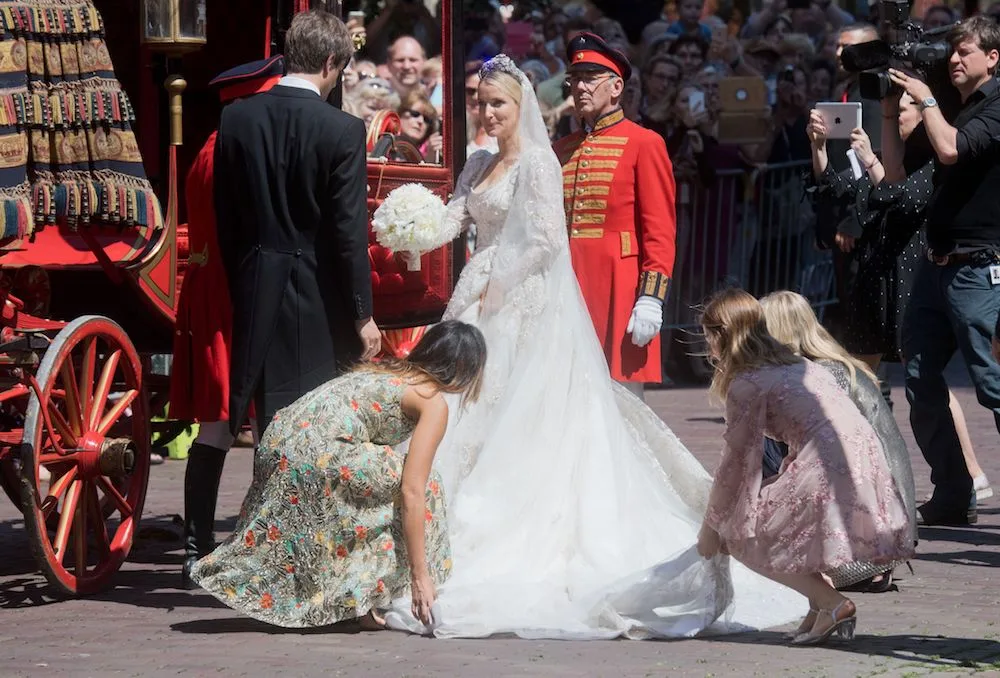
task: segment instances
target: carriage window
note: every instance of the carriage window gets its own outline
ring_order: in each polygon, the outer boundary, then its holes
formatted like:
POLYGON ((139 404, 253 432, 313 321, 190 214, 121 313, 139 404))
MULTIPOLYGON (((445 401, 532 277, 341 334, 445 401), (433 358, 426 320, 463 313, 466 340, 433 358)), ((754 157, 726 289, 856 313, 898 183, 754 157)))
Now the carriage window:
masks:
MULTIPOLYGON (((365 120, 371 155, 386 156, 393 162, 443 164, 443 135, 447 133, 445 121, 445 77, 442 63, 441 0, 395 0, 379 13, 366 13, 366 7, 374 3, 344 0, 342 13, 359 49, 344 73, 343 109, 365 120)), ((331 5, 337 0, 326 0, 331 5)))

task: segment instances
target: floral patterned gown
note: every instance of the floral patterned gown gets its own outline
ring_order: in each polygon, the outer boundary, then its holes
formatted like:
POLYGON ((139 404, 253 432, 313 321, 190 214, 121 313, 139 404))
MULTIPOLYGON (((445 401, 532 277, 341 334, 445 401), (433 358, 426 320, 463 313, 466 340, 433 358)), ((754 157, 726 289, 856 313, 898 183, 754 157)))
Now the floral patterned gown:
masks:
MULTIPOLYGON (((357 371, 328 382, 277 413, 262 438, 256 457, 253 480, 242 507, 235 531, 226 542, 196 564, 192 577, 199 585, 233 609, 270 624, 285 627, 318 627, 361 616, 373 608, 388 608, 391 598, 409 594, 410 574, 402 532, 399 493, 405 456, 392 448, 411 436, 415 424, 402 412, 400 401, 406 384, 395 376, 357 371)), ((430 573, 438 585, 446 579, 452 565, 445 521, 445 504, 439 478, 432 472, 426 494, 426 554, 430 573)))
POLYGON ((730 386, 727 401, 725 448, 712 488, 705 520, 725 541, 731 554, 742 562, 761 571, 794 574, 825 572, 857 561, 879 564, 908 559, 914 551, 911 518, 897 489, 877 434, 826 367, 804 360, 793 365, 764 367, 737 375, 730 386), (790 451, 776 480, 763 487, 761 470, 764 436, 787 443, 790 451))

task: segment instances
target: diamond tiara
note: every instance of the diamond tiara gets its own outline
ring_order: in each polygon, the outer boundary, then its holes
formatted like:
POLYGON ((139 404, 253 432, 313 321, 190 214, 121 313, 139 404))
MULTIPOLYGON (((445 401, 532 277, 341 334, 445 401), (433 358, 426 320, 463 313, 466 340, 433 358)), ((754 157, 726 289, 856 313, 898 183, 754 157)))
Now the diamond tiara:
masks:
POLYGON ((512 76, 520 82, 524 81, 524 74, 510 57, 505 54, 500 54, 486 61, 480 69, 479 74, 480 78, 484 78, 489 74, 495 72, 502 72, 512 76))

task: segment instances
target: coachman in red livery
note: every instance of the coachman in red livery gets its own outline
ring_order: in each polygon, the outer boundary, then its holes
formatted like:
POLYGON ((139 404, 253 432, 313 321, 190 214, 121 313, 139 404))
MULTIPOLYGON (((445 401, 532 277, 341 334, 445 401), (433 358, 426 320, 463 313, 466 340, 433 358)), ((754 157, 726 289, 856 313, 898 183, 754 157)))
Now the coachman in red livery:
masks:
POLYGON ((597 36, 585 32, 572 39, 567 50, 569 80, 577 115, 584 129, 559 140, 554 148, 563 166, 564 196, 573 266, 599 338, 602 342, 613 378, 628 385, 633 392, 641 395, 643 382, 662 382, 659 333, 675 257, 676 216, 673 171, 662 137, 624 118, 620 105, 621 96, 632 69, 627 58, 597 36))
MULTIPOLYGON (((216 132, 212 132, 200 150, 187 175, 186 190, 190 253, 178 304, 171 382, 170 413, 172 419, 199 421, 201 425, 198 437, 190 449, 185 475, 185 557, 182 575, 185 586, 189 586, 188 574, 195 561, 214 550, 214 520, 219 485, 227 451, 234 441, 229 424, 230 366, 232 323, 232 306, 226 273, 222 263, 217 236, 213 189, 216 132)), ((283 57, 277 56, 235 67, 217 76, 210 84, 218 89, 221 102, 227 103, 270 90, 283 74, 283 57)))

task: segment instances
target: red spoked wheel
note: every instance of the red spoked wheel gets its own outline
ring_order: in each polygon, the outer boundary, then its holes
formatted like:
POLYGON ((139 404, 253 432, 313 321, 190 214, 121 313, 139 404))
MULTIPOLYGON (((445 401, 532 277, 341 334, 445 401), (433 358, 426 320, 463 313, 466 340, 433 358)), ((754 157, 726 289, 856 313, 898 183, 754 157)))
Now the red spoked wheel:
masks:
POLYGON ((26 530, 36 560, 51 585, 64 594, 83 595, 103 590, 128 556, 138 528, 149 475, 150 427, 139 356, 122 328, 108 318, 87 315, 72 322, 58 333, 41 361, 36 379, 41 395, 30 395, 24 423, 21 488, 26 530), (52 478, 43 491, 39 476, 41 467, 47 468, 52 478))

